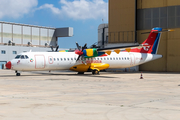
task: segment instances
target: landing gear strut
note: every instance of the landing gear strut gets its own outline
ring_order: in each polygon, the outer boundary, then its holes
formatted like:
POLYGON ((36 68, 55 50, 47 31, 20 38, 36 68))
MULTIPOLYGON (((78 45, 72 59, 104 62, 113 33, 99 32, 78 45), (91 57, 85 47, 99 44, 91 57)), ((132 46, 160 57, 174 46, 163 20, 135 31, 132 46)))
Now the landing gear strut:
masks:
POLYGON ((92 74, 94 75, 97 74, 95 75, 99 74, 99 71, 97 70, 92 70, 92 74))

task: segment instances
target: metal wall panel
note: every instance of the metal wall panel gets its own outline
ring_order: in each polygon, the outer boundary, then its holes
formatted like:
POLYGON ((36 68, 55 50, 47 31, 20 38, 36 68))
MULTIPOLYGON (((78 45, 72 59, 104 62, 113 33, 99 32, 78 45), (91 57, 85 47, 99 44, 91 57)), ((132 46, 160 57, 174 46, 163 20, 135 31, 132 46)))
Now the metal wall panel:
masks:
POLYGON ((43 28, 41 30, 41 34, 40 45, 45 46, 45 43, 49 42, 48 41, 48 37, 47 39, 48 35, 48 30, 43 28))
POLYGON ((31 42, 31 27, 23 26, 23 44, 28 45, 28 42, 31 42))
POLYGON ((32 45, 39 45, 39 40, 40 38, 39 33, 40 35, 39 30, 40 28, 32 27, 32 45))
POLYGON ((10 24, 4 24, 3 22, 3 43, 9 43, 7 42, 12 40, 12 25, 10 24))
POLYGON ((22 30, 21 26, 17 25, 13 25, 13 42, 16 44, 21 44, 22 36, 22 30))
POLYGON ((55 34, 55 30, 49 29, 49 42, 48 40, 49 45, 56 46, 56 39, 55 34))
POLYGON ((140 9, 137 10, 137 30, 153 29, 151 28, 155 27, 161 27, 166 29, 167 28, 179 28, 180 26, 180 6, 167 6, 169 7, 156 8, 140 9))

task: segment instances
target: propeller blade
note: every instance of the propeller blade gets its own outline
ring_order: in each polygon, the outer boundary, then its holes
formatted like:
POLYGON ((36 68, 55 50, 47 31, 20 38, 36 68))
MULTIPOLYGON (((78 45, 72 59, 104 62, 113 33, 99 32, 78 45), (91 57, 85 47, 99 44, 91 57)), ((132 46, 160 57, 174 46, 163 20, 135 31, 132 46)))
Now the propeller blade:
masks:
POLYGON ((83 48, 82 46, 82 51, 85 49, 87 49, 87 42, 84 46, 83 48))
POLYGON ((77 42, 76 41, 76 45, 79 51, 80 51, 81 48, 77 42))
POLYGON ((76 61, 77 62, 80 58, 82 56, 79 55, 76 61))
POLYGON ((59 45, 57 46, 55 51, 57 52, 59 47, 59 45))

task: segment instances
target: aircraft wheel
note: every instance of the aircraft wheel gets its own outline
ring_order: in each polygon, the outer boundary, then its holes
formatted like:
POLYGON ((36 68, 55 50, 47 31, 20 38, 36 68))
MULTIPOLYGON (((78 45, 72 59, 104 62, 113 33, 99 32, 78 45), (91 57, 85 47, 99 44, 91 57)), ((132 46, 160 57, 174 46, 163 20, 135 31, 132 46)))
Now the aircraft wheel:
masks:
POLYGON ((99 72, 98 70, 93 70, 92 72, 93 76, 95 73, 96 75, 100 73, 99 72))
POLYGON ((16 76, 20 76, 20 73, 16 73, 16 76))
POLYGON ((78 74, 84 74, 84 72, 78 72, 78 74))

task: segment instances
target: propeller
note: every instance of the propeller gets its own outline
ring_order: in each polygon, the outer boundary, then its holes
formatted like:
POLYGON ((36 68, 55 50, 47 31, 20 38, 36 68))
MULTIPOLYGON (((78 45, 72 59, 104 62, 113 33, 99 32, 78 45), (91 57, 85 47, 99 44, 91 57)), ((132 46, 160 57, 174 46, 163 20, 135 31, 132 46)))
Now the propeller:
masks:
POLYGON ((81 57, 84 64, 85 60, 83 53, 83 50, 86 49, 87 49, 87 44, 85 44, 82 48, 82 50, 80 45, 79 47, 79 45, 76 41, 76 45, 78 49, 78 51, 76 51, 76 55, 77 53, 79 55, 76 61, 77 62, 80 58, 81 57))

